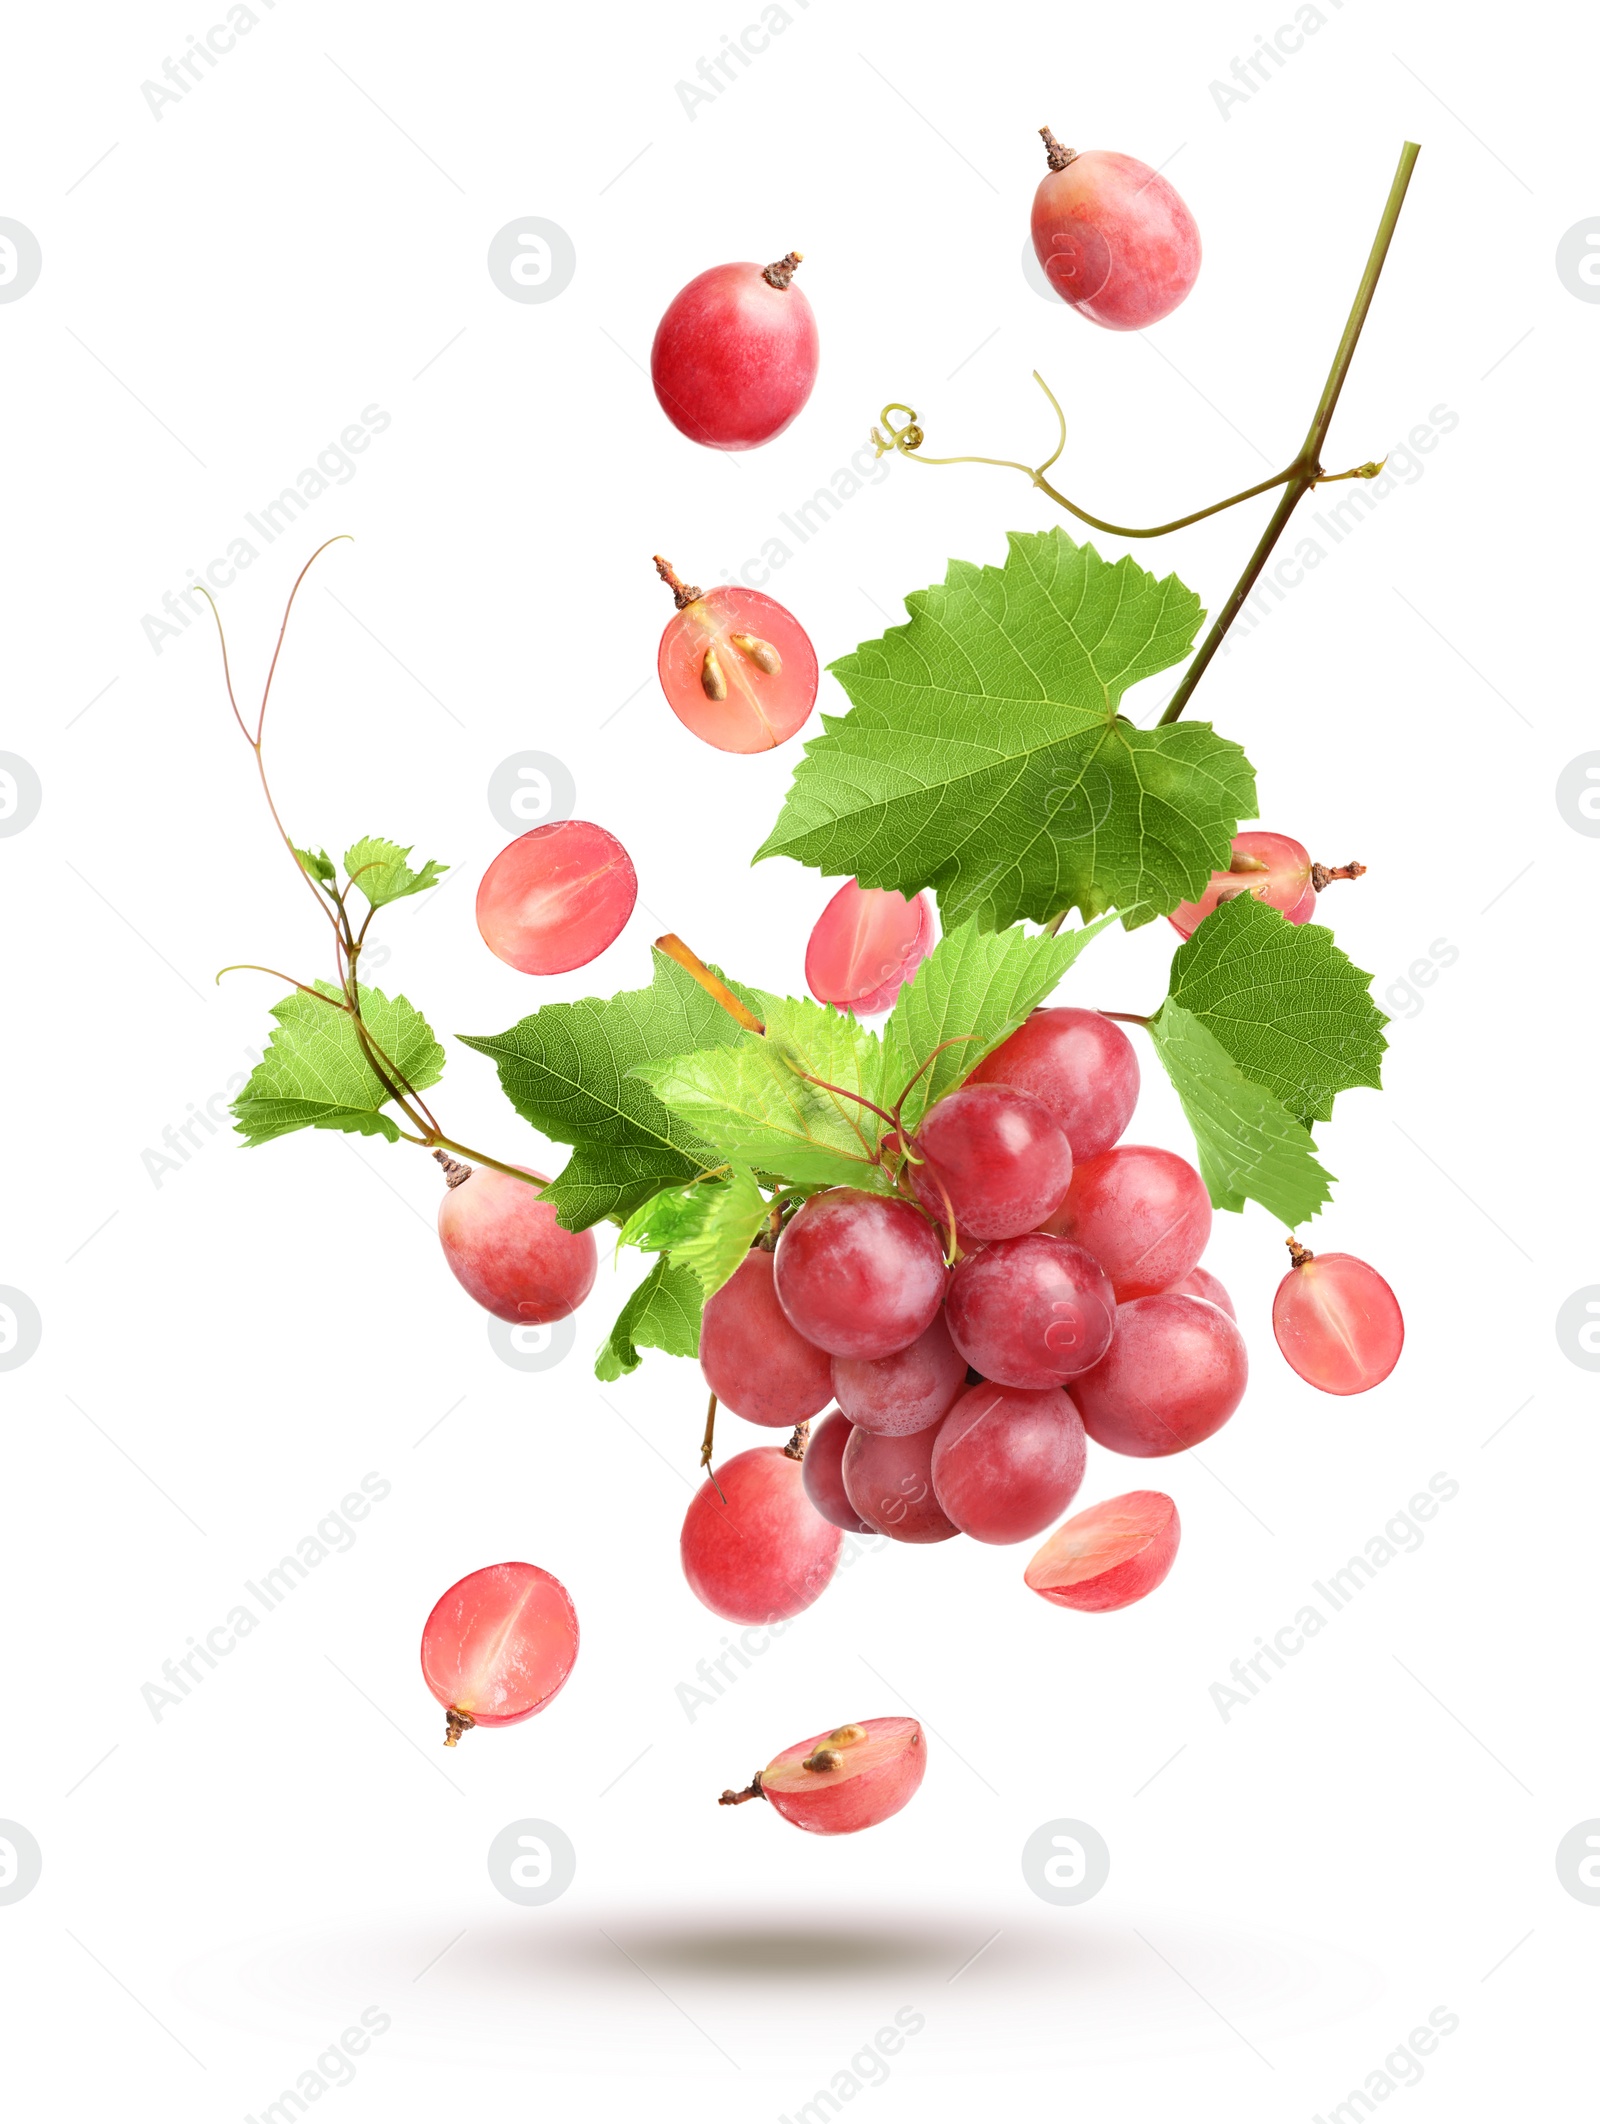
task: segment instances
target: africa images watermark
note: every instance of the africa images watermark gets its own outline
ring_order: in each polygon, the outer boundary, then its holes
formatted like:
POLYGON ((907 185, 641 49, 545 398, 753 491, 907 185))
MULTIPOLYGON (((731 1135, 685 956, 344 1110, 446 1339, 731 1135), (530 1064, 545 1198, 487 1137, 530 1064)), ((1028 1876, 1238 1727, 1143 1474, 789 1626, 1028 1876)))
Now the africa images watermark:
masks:
MULTIPOLYGON (((1306 40, 1328 25, 1330 17, 1314 4, 1300 6, 1291 21, 1283 23, 1269 36, 1257 33, 1254 50, 1244 58, 1234 56, 1230 71, 1234 85, 1215 79, 1209 85, 1211 97, 1224 123, 1230 119, 1233 106, 1247 104, 1291 58, 1303 49, 1306 40)), ((1335 12, 1341 11, 1345 0, 1328 0, 1335 12)))
MULTIPOLYGON (((689 122, 695 122, 700 106, 713 104, 770 46, 773 37, 780 35, 797 19, 781 4, 770 4, 762 10, 759 20, 747 24, 736 37, 723 34, 721 49, 711 58, 699 57, 696 67, 697 81, 679 79, 674 90, 689 122)), ((808 10, 811 0, 793 0, 802 13, 808 10)))
POLYGON ((1360 2124, 1398 2089, 1416 2085, 1425 2075, 1423 2060, 1438 2050, 1441 2038, 1453 2034, 1460 2026, 1459 2016, 1443 2004, 1429 2012, 1426 2023, 1412 2028, 1407 2038, 1385 2057, 1381 2066, 1366 2074, 1362 2089, 1354 2089, 1326 2113, 1317 2113, 1312 2124, 1360 2124))
POLYGON ((158 1725, 167 1709, 177 1707, 272 1611, 283 1604, 328 1556, 353 1549, 357 1538, 353 1528, 393 1492, 390 1481, 372 1470, 362 1478, 358 1489, 347 1494, 317 1522, 317 1526, 258 1580, 244 1581, 251 1602, 238 1602, 201 1640, 191 1635, 187 1652, 163 1662, 161 1682, 144 1682, 141 1697, 158 1725))
POLYGON ((293 2120, 305 2114, 309 2105, 334 2088, 346 2086, 355 2078, 357 2069, 353 2060, 367 2053, 374 2038, 386 2032, 392 2024, 390 2015, 374 2005, 368 2007, 360 2014, 359 2025, 351 2025, 297 2077, 295 2089, 286 2089, 258 2114, 248 2114, 244 2124, 293 2124, 293 2120))
POLYGON ((1229 1682, 1212 1682, 1207 1693, 1225 1725, 1237 1709, 1246 1707, 1337 1614, 1350 1605, 1397 1556, 1419 1550, 1425 1538, 1418 1522, 1429 1522, 1459 1494, 1460 1483, 1442 1471, 1430 1477, 1426 1489, 1410 1497, 1407 1508, 1392 1515, 1381 1532, 1372 1537, 1338 1569, 1312 1584, 1318 1601, 1308 1601, 1269 1639, 1256 1637, 1257 1652, 1232 1662, 1229 1682))
MULTIPOLYGON (((840 465, 828 481, 790 511, 779 511, 778 524, 801 546, 808 542, 861 492, 864 484, 875 486, 887 478, 893 453, 881 454, 869 443, 856 450, 845 465, 840 465)), ((760 588, 770 581, 772 574, 793 559, 795 549, 776 533, 737 569, 724 569, 723 580, 760 588)))
MULTIPOLYGON (((162 64, 162 81, 146 79, 140 89, 155 121, 161 123, 167 106, 179 104, 219 61, 236 49, 239 37, 247 35, 263 18, 242 1, 228 9, 225 21, 214 24, 201 38, 190 33, 187 50, 176 59, 168 55, 162 64)), ((278 0, 258 0, 265 11, 271 13, 278 0)))
MULTIPOLYGON (((673 1694, 689 1723, 693 1724, 701 1711, 715 1704, 791 1626, 791 1620, 779 1620, 766 1625, 752 1625, 741 1631, 737 1641, 724 1634, 721 1643, 725 1650, 709 1659, 701 1658, 695 1670, 696 1682, 679 1681, 673 1694)), ((846 1533, 840 1548, 839 1569, 849 1569, 864 1556, 883 1552, 889 1545, 888 1536, 857 1537, 846 1533)))

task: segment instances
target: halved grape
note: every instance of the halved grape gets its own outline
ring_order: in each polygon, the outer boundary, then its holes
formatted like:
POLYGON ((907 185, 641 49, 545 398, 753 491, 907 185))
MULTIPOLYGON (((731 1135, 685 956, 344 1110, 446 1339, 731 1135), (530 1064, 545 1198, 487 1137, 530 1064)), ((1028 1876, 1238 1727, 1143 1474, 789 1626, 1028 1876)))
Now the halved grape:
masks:
POLYGON ((967 1362, 954 1347, 941 1312, 914 1342, 885 1358, 870 1360, 835 1358, 832 1362, 833 1392, 851 1423, 866 1431, 885 1436, 906 1435, 926 1428, 944 1415, 966 1386, 967 1362))
POLYGON ((1195 1168, 1175 1153, 1148 1145, 1119 1145, 1075 1167, 1072 1183, 1059 1210, 1042 1224, 1044 1231, 1068 1238, 1091 1253, 1110 1277, 1119 1302, 1161 1292, 1196 1266, 1210 1236, 1212 1212, 1208 1190, 1195 1168))
POLYGON ((1061 1239, 1038 1233, 993 1243, 962 1259, 951 1277, 945 1320, 957 1349, 985 1379, 1015 1387, 1037 1389, 1062 1385, 1098 1362, 1111 1342, 1116 1308, 1112 1286, 1096 1260, 1081 1248, 1061 1239))
MULTIPOLYGON (((448 1188, 438 1210, 438 1231, 447 1262, 459 1282, 480 1305, 500 1319, 527 1325, 551 1324, 570 1315, 589 1293, 597 1270, 597 1251, 592 1232, 573 1233, 562 1227, 538 1188, 487 1166, 468 1167, 445 1160, 448 1188)), ((542 1183, 544 1177, 520 1167, 542 1183)))
POLYGON ((1230 868, 1214 872, 1200 901, 1181 903, 1167 918, 1184 938, 1191 936, 1205 916, 1224 900, 1248 894, 1281 913, 1291 924, 1304 925, 1315 912, 1318 894, 1312 883, 1312 864, 1305 846, 1290 837, 1270 832, 1245 831, 1233 837, 1230 868))
POLYGON ((700 739, 719 750, 741 755, 779 746, 802 727, 814 706, 818 683, 818 662, 807 632, 787 609, 763 593, 742 586, 722 585, 703 592, 680 583, 667 562, 656 563, 678 595, 679 608, 663 630, 658 653, 658 674, 665 697, 680 721, 700 739))
POLYGON ((842 1475, 848 1500, 872 1527, 891 1538, 918 1545, 948 1540, 959 1531, 940 1506, 932 1483, 931 1464, 941 1425, 935 1425, 916 1433, 900 1436, 881 1436, 853 1428, 842 1458, 842 1475))
POLYGON ((522 1722, 544 1708, 563 1687, 577 1656, 579 1637, 577 1615, 566 1589, 548 1572, 532 1564, 512 1562, 479 1569, 451 1586, 430 1611, 421 1639, 421 1664, 426 1684, 447 1713, 445 1746, 455 1746, 461 1734, 473 1726, 498 1727, 522 1722))
POLYGON ((1084 1161, 1111 1147, 1126 1129, 1137 1102, 1141 1078, 1135 1049, 1118 1024, 1097 1012, 1069 1007, 1040 1008, 972 1070, 966 1083, 1008 1084, 1037 1098, 1050 1110, 1068 1138, 1075 1160, 1084 1161))
POLYGON ((700 1364, 704 1380, 723 1406, 750 1422, 769 1427, 789 1429, 819 1413, 833 1393, 829 1355, 805 1340, 792 1326, 779 1303, 774 1286, 773 1255, 760 1248, 751 1249, 732 1277, 705 1302, 700 1339, 700 1364))
POLYGON ((1235 1322, 1217 1306, 1203 1299, 1168 1292, 1131 1301, 1117 1308, 1115 1337, 1102 1361, 1074 1383, 1074 1393, 1088 1435, 1107 1449, 1138 1457, 1158 1457, 1186 1450, 1214 1434, 1240 1405, 1248 1379, 1247 1347, 1235 1322))
POLYGON ((937 1501, 958 1530, 987 1543, 1008 1544, 1038 1533, 1067 1508, 1081 1485, 1086 1463, 1085 1429, 1071 1398, 1058 1387, 1029 1392, 985 1383, 969 1389, 955 1404, 940 1427, 931 1463, 937 1501))
POLYGON ((1360 1259, 1343 1253, 1312 1254, 1291 1242, 1295 1263, 1280 1285, 1273 1303, 1273 1329, 1281 1351, 1297 1374, 1319 1390, 1344 1397, 1369 1390, 1385 1381, 1397 1364, 1404 1342, 1404 1319, 1393 1291, 1381 1275, 1360 1259))
POLYGON ((766 1798, 780 1815, 797 1827, 821 1835, 848 1834, 876 1825, 900 1811, 919 1788, 927 1760, 922 1728, 913 1718, 893 1717, 856 1722, 813 1736, 781 1752, 744 1792, 724 1791, 718 1804, 735 1805, 753 1798, 766 1798))
POLYGON ((1025 1584, 1052 1603, 1086 1612, 1106 1612, 1122 1608, 1144 1597, 1165 1579, 1176 1556, 1181 1532, 1177 1509, 1171 1497, 1152 1491, 1135 1491, 1094 1505, 1064 1523, 1036 1553, 1025 1570, 1025 1584))
POLYGON ((615 940, 629 920, 637 895, 637 878, 627 851, 608 831, 592 823, 571 819, 549 823, 520 836, 497 856, 483 875, 476 899, 476 921, 485 943, 500 960, 524 973, 549 975, 573 970, 591 962, 615 940))
POLYGON ((775 1254, 775 1284, 779 1300, 792 1325, 806 1340, 836 1356, 871 1359, 887 1356, 915 1341, 938 1313, 947 1281, 943 1252, 930 1222, 909 1202, 838 1187, 810 1198, 784 1227, 775 1254))
POLYGON ((1008 1239, 1031 1231, 1060 1205, 1073 1172, 1073 1154, 1067 1138, 1046 1106, 1028 1093, 1003 1084, 968 1084, 934 1103, 914 1137, 917 1161, 907 1167, 914 1193, 931 1215, 946 1220, 952 1212, 963 1243, 1008 1239))
POLYGON ((904 983, 915 973, 934 943, 933 915, 926 894, 909 899, 895 891, 862 887, 852 878, 831 898, 812 930, 805 958, 806 985, 818 1000, 861 1017, 889 1010, 904 983))
POLYGON ((681 1562, 690 1588, 705 1605, 724 1619, 748 1624, 767 1623, 795 1616, 818 1598, 834 1575, 842 1539, 841 1530, 818 1514, 803 1488, 801 1462, 778 1446, 748 1450, 724 1464, 694 1495, 684 1521, 680 1542, 681 1562))

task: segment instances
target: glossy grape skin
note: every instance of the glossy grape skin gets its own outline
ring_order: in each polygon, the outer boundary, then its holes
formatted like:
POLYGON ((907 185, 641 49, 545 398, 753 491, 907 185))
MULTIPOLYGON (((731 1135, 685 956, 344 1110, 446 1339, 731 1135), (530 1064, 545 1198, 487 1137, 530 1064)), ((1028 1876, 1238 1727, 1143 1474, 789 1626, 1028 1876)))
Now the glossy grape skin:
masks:
POLYGON ((817 1513, 803 1487, 801 1463, 776 1446, 750 1449, 722 1465, 696 1492, 684 1518, 679 1553, 686 1581, 703 1604, 723 1619, 748 1624, 768 1623, 793 1617, 816 1601, 833 1577, 842 1541, 841 1530, 817 1513))
POLYGON ((1290 1367, 1310 1385, 1330 1394, 1350 1396, 1377 1386, 1392 1373, 1404 1345, 1404 1319, 1392 1289, 1378 1272, 1356 1257, 1338 1252, 1309 1255, 1286 1275, 1275 1294, 1272 1319, 1275 1338, 1290 1367))
POLYGON ((1233 837, 1233 860, 1229 869, 1215 872, 1199 902, 1182 902, 1167 918, 1184 938, 1191 936, 1201 920, 1223 901, 1246 893, 1281 913, 1290 923, 1299 926, 1309 921, 1316 910, 1318 895, 1311 878, 1312 864, 1305 847, 1294 839, 1277 833, 1246 831, 1233 837))
POLYGON ((421 1667, 429 1690, 450 1714, 446 1745, 454 1745, 459 1724, 498 1727, 519 1723, 545 1707, 563 1687, 578 1654, 579 1634, 575 1608, 564 1587, 550 1573, 530 1564, 511 1561, 475 1571, 452 1586, 436 1603, 424 1627, 421 1644, 421 1667))
POLYGON ((877 1435, 902 1437, 939 1421, 966 1387, 967 1362, 954 1347, 941 1312, 915 1341, 902 1350, 880 1360, 833 1359, 832 1367, 833 1392, 851 1423, 877 1435))
POLYGON ((658 326, 651 351, 651 376, 658 400, 674 425, 693 441, 721 450, 745 450, 769 441, 789 426, 810 397, 818 369, 819 343, 813 310, 796 280, 779 289, 768 282, 763 266, 741 261, 714 267, 697 275, 672 299, 658 326))
MULTIPOLYGON (((478 1166, 448 1190, 438 1208, 438 1230, 445 1257, 456 1278, 480 1306, 502 1320, 525 1325, 548 1324, 568 1317, 591 1291, 597 1268, 597 1250, 592 1232, 570 1232, 562 1226, 538 1189, 490 1167, 478 1166)), ((530 1172, 530 1178, 543 1182, 544 1177, 530 1172)))
POLYGON ((1153 1591, 1168 1575, 1177 1554, 1181 1531, 1177 1509, 1171 1497, 1152 1491, 1135 1491, 1094 1505, 1063 1524, 1036 1553, 1023 1573, 1026 1585, 1052 1603, 1084 1612, 1109 1612, 1129 1605, 1153 1591))
POLYGON ((588 822, 568 819, 543 825, 519 837, 498 855, 485 872, 476 897, 476 919, 482 939, 500 960, 522 972, 547 975, 574 970, 594 960, 619 936, 634 909, 638 877, 624 847, 607 830, 588 822))
POLYGON ((908 1166, 913 1191, 931 1215, 943 1219, 953 1210, 962 1243, 1002 1240, 1031 1231, 1060 1205, 1073 1174, 1071 1145, 1047 1107, 1027 1093, 1003 1084, 969 1084, 939 1100, 929 1109, 916 1133, 916 1152, 924 1162, 908 1166))
POLYGON ((658 674, 663 693, 676 716, 697 737, 720 751, 746 755, 774 748, 793 736, 807 720, 817 697, 818 665, 813 645, 799 621, 780 604, 756 590, 726 585, 711 588, 673 614, 662 634, 658 654, 658 674), (706 685, 708 651, 712 658, 711 676, 725 697, 712 698, 706 685), (762 667, 767 651, 776 655, 779 667, 774 673, 762 667), (742 635, 753 647, 741 647, 733 637, 742 635))
POLYGON ((1140 160, 1114 151, 1088 151, 1077 155, 1062 169, 1049 171, 1038 187, 1032 207, 1032 233, 1036 254, 1050 284, 1064 300, 1100 326, 1119 331, 1142 330, 1171 313, 1191 290, 1202 262, 1199 233, 1187 206, 1167 180, 1140 160))
POLYGON ((1198 1266, 1166 1288, 1170 1294, 1191 1296, 1217 1305, 1230 1319, 1237 1320, 1236 1309, 1227 1290, 1216 1276, 1202 1266, 1198 1266))
POLYGON ((1212 1212, 1208 1191, 1195 1168, 1175 1153, 1148 1145, 1120 1145, 1075 1167, 1072 1183, 1059 1210, 1044 1222, 1043 1230, 1068 1238, 1092 1254, 1112 1281, 1119 1302, 1161 1292, 1197 1265, 1211 1234, 1212 1212))
POLYGON ((747 1255, 732 1277, 705 1302, 700 1339, 700 1365, 704 1379, 721 1404, 749 1422, 768 1427, 789 1429, 819 1413, 833 1396, 829 1355, 803 1339, 790 1324, 776 1297, 772 1254, 755 1247, 747 1255))
POLYGON ((920 1724, 911 1718, 897 1717, 861 1721, 814 1736, 783 1751, 760 1775, 761 1793, 782 1817, 797 1827, 821 1835, 849 1834, 874 1826, 900 1812, 919 1788, 926 1768, 926 1748, 920 1724), (838 1759, 810 1771, 804 1767, 821 1753, 838 1759))
POLYGON ((1029 1390, 1062 1385, 1099 1361, 1111 1341, 1116 1307, 1111 1285, 1097 1261, 1079 1247, 1058 1238, 1036 1233, 993 1243, 964 1258, 952 1273, 945 1319, 956 1348, 986 1380, 1029 1390))
POLYGON ((955 1404, 940 1427, 931 1465, 936 1495, 943 1512, 960 1531, 988 1544, 1008 1544, 1039 1533, 1069 1506, 1081 1486, 1087 1458, 1084 1427, 1072 1399, 1059 1388, 1024 1392, 985 1382, 968 1390, 955 1404))
POLYGON ((1039 1009, 971 1071, 967 1084, 1008 1084, 1037 1098, 1050 1110, 1067 1137, 1076 1161, 1084 1161, 1111 1147, 1127 1127, 1138 1099, 1140 1080, 1138 1060, 1131 1042, 1115 1022, 1096 1012, 1070 1007, 1039 1009))
POLYGON ((884 1358, 914 1341, 936 1316, 945 1293, 946 1272, 942 1249, 930 1223, 909 1202, 839 1187, 810 1198, 784 1227, 775 1254, 775 1282, 780 1303, 796 1331, 831 1355, 852 1358, 884 1358))
POLYGON ((1103 1360, 1074 1384, 1074 1394, 1088 1435, 1107 1449, 1135 1457, 1160 1457, 1191 1448, 1216 1433, 1238 1407, 1248 1380, 1247 1348, 1236 1324, 1216 1305, 1200 1298, 1164 1293, 1131 1301, 1118 1307, 1115 1338, 1103 1360))
POLYGON ((850 1532, 867 1533, 875 1531, 851 1504, 844 1488, 841 1461, 853 1429, 848 1417, 836 1408, 812 1429, 801 1464, 803 1487, 815 1510, 830 1523, 850 1532))
POLYGON ((933 915, 926 894, 909 899, 895 891, 862 887, 852 878, 831 898, 812 930, 806 951, 805 974, 809 990, 818 1000, 862 1017, 888 1010, 935 942, 933 915))
POLYGON ((959 1531, 940 1506, 933 1486, 931 1466, 941 1426, 935 1425, 909 1435, 890 1437, 853 1429, 842 1458, 842 1475, 848 1499, 868 1525, 893 1539, 913 1544, 930 1544, 951 1538, 959 1531))

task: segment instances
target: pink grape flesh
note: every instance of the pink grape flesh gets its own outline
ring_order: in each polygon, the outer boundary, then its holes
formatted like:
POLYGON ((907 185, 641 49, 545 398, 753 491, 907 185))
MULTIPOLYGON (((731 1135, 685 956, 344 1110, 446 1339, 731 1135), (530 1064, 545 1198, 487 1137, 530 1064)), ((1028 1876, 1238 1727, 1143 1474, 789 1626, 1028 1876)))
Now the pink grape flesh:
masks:
POLYGON ((622 933, 637 898, 637 875, 624 847, 607 830, 585 821, 565 820, 538 827, 511 843, 486 869, 477 894, 476 917, 480 933, 491 951, 505 963, 524 973, 546 975, 575 970, 597 957, 622 933))
POLYGON ((814 648, 801 623, 779 603, 756 590, 725 585, 710 589, 672 616, 662 634, 658 654, 658 674, 663 692, 676 717, 697 737, 717 749, 736 754, 756 753, 781 745, 804 725, 817 698, 818 666, 814 648), (735 635, 766 646, 779 658, 777 672, 766 671, 751 649, 738 646, 735 635), (709 651, 725 692, 722 700, 711 698, 704 683, 709 651))
POLYGON ((1064 1523, 1034 1555, 1023 1574, 1026 1585, 1052 1603, 1086 1612, 1113 1612, 1144 1597, 1164 1581, 1176 1557, 1181 1532, 1178 1511, 1171 1497, 1152 1491, 1135 1491, 1094 1505, 1064 1523))
POLYGON ((1303 925, 1314 915, 1319 897, 1311 881, 1311 861, 1304 846, 1290 837, 1270 832, 1244 832, 1233 837, 1231 868, 1214 873, 1200 901, 1181 903, 1167 918, 1186 939, 1221 901, 1247 894, 1276 909, 1292 924, 1303 925))
POLYGON ((908 1717, 864 1720, 819 1734, 786 1749, 768 1765, 759 1778, 763 1795, 783 1818, 800 1828, 821 1835, 849 1834, 877 1825, 899 1812, 919 1789, 926 1767, 926 1747, 920 1723, 908 1717), (837 1759, 809 1770, 804 1766, 821 1754, 837 1759))
POLYGON ((810 991, 818 1000, 863 1017, 890 1009, 904 983, 916 972, 934 942, 933 915, 926 894, 909 899, 895 891, 863 887, 851 879, 831 898, 813 928, 806 951, 805 976, 810 991))
POLYGON ((475 1166, 466 1179, 448 1189, 438 1208, 438 1231, 447 1262, 459 1282, 480 1306, 502 1320, 525 1325, 549 1324, 569 1316, 589 1293, 596 1275, 597 1249, 592 1233, 566 1231, 536 1187, 487 1166, 475 1166))
POLYGON ((1393 1291, 1380 1274, 1358 1258, 1337 1252, 1315 1254, 1285 1276, 1273 1300, 1273 1330, 1280 1349, 1293 1370, 1313 1387, 1342 1397, 1364 1392, 1382 1383, 1397 1365, 1404 1342, 1404 1319, 1393 1291))
POLYGON ((1083 1423, 1071 1398, 1059 1388, 1027 1392, 986 1383, 973 1387, 957 1401, 941 1425, 931 1464, 937 1502, 958 1530, 983 1542, 1001 1544, 1023 1540, 1047 1527, 1070 1505, 1082 1482, 1087 1458, 1083 1423))
POLYGON ((426 1683, 440 1705, 468 1716, 474 1725, 497 1727, 518 1723, 545 1707, 562 1688, 576 1659, 579 1639, 577 1616, 567 1591, 549 1572, 528 1563, 510 1562, 475 1571, 452 1586, 433 1607, 422 1633, 421 1662, 426 1683))
POLYGON ((1209 1301, 1168 1292, 1131 1301, 1118 1307, 1114 1340, 1102 1361, 1073 1385, 1087 1434, 1105 1448, 1136 1457, 1158 1457, 1183 1451, 1213 1435, 1237 1409, 1249 1378, 1246 1345, 1234 1321, 1209 1301))
POLYGON ((680 1540, 680 1558, 689 1587, 708 1609, 727 1620, 754 1625, 787 1619, 814 1603, 834 1575, 843 1534, 819 1514, 804 1491, 800 1462, 776 1446, 750 1449, 725 1463, 694 1495, 685 1517, 680 1540))
POLYGON ((773 1255, 757 1247, 748 1253, 732 1277, 705 1302, 700 1339, 700 1365, 704 1379, 720 1403, 747 1421, 771 1428, 792 1428, 825 1408, 833 1393, 829 1357, 794 1330, 778 1301, 774 1285, 773 1255))
POLYGON ((1037 1098, 1050 1110, 1067 1137, 1076 1161, 1085 1161, 1112 1146, 1127 1128, 1138 1098, 1140 1079, 1137 1054, 1118 1024, 1098 1013, 1071 1007, 1039 1009, 975 1067, 966 1083, 1008 1084, 1037 1098))

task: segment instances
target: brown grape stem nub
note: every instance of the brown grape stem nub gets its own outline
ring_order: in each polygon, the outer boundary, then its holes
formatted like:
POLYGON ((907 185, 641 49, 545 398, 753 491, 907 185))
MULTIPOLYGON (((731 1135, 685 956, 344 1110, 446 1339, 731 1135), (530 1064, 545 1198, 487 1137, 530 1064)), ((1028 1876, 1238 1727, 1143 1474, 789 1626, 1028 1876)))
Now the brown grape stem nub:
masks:
POLYGON ((1046 147, 1049 167, 1054 172, 1066 167, 1072 160, 1076 159, 1077 151, 1063 146, 1056 138, 1050 128, 1046 126, 1039 129, 1041 137, 1046 147))
POLYGON ((1353 861, 1341 866, 1332 867, 1313 862, 1310 875, 1314 890, 1320 893, 1331 882, 1337 880, 1355 880, 1366 874, 1367 865, 1353 861))
POLYGON ((658 574, 662 580, 673 592, 677 609, 681 610, 701 597, 702 593, 700 586, 686 585, 680 580, 672 564, 662 556, 657 555, 652 557, 658 574))
POLYGON ((762 277, 774 290, 783 291, 789 287, 795 270, 801 263, 803 254, 791 250, 783 258, 768 265, 763 270, 762 277))
POLYGON ((719 1798, 718 1804, 722 1806, 736 1806, 750 1800, 765 1796, 762 1784, 762 1776, 760 1772, 754 1775, 750 1784, 743 1790, 736 1792, 726 1788, 719 1798))
POLYGON ((1299 1269, 1315 1258, 1312 1252, 1302 1247, 1294 1236, 1290 1235, 1286 1241, 1291 1259, 1292 1269, 1299 1269))
POLYGON ((797 1425, 789 1441, 782 1449, 785 1456, 797 1461, 802 1460, 807 1446, 810 1430, 809 1420, 797 1425))
POLYGON ((455 1708, 447 1709, 445 1746, 452 1748, 457 1745, 462 1734, 471 1729, 475 1722, 469 1715, 455 1708))
POLYGON ((473 1166, 452 1159, 441 1149, 436 1149, 433 1154, 442 1167, 448 1188, 453 1190, 471 1177, 473 1166))

